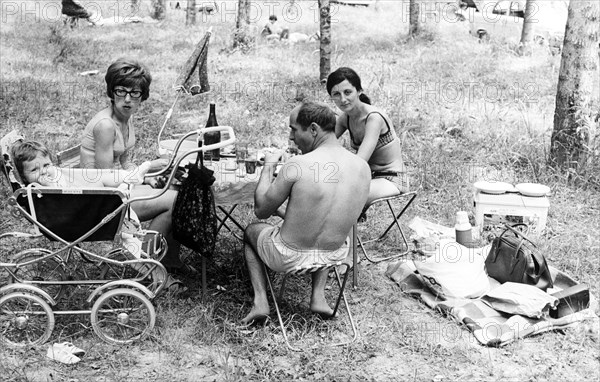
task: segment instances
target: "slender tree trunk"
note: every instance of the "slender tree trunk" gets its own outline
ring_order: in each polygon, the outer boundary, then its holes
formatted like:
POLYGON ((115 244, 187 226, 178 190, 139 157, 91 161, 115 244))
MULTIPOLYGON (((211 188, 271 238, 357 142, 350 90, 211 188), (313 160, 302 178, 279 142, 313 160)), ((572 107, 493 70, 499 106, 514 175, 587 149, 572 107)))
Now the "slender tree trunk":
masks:
POLYGON ((166 0, 152 0, 152 10, 151 17, 158 20, 162 20, 165 19, 166 15, 166 0))
POLYGON ((236 29, 245 29, 250 23, 249 19, 250 15, 250 0, 238 0, 238 10, 236 22, 236 29))
POLYGON ((196 16, 197 12, 196 7, 196 0, 188 0, 186 12, 186 25, 195 25, 196 23, 196 16))
POLYGON ((253 40, 249 34, 248 29, 250 13, 250 0, 238 0, 238 9, 236 21, 236 31, 234 32, 233 45, 234 48, 241 46, 248 46, 252 44, 253 40))
POLYGON ((598 110, 600 104, 599 95, 594 93, 594 82, 599 77, 598 44, 600 4, 597 0, 572 0, 569 4, 567 21, 558 82, 554 118, 554 127, 551 139, 550 158, 550 165, 564 169, 573 169, 580 173, 585 168, 590 140, 594 136, 597 129, 594 115, 598 110))
POLYGON ((409 0, 409 34, 408 32, 409 37, 414 37, 419 34, 421 29, 420 26, 420 5, 418 0, 409 0))
POLYGON ((319 0, 320 36, 320 71, 319 78, 321 82, 325 82, 331 70, 331 28, 330 5, 330 0, 319 0))
POLYGON ((524 21, 522 30, 520 43, 519 50, 519 54, 523 55, 531 53, 531 43, 533 39, 534 24, 537 20, 535 15, 538 9, 538 4, 536 4, 536 0, 527 0, 526 2, 524 14, 524 21))

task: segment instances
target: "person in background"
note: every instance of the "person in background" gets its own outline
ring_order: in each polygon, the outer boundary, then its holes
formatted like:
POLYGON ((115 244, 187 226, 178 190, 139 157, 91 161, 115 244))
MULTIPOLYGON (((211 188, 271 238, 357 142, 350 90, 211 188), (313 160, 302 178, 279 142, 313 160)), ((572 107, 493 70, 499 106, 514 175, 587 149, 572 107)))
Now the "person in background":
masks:
POLYGON ((327 91, 334 103, 343 112, 337 118, 335 130, 335 135, 339 138, 345 131, 349 131, 351 147, 356 151, 358 156, 367 161, 371 169, 371 182, 368 201, 387 196, 398 191, 403 192, 409 192, 409 179, 403 162, 401 144, 390 119, 385 112, 371 105, 370 98, 363 93, 360 77, 353 69, 346 67, 340 67, 328 76, 326 84, 327 91))
POLYGON ((276 15, 269 15, 269 21, 263 28, 261 32, 262 37, 268 40, 278 40, 287 39, 289 35, 289 29, 281 27, 277 22, 278 19, 276 15))
MULTIPOLYGON (((370 172, 367 162, 344 149, 335 136, 335 114, 326 104, 307 102, 293 109, 290 116, 290 132, 289 139, 295 143, 302 154, 290 158, 280 170, 278 176, 274 178, 274 171, 283 153, 268 154, 255 192, 255 214, 260 220, 275 215, 284 219, 278 226, 260 222, 251 224, 245 230, 245 256, 254 292, 253 308, 242 320, 242 324, 250 324, 263 319, 270 313, 266 292, 266 279, 263 263, 276 272, 286 272, 304 264, 330 263, 344 260, 349 252, 349 232, 359 216, 368 196, 370 172), (287 207, 282 207, 287 199, 287 207)), ((334 312, 326 302, 324 290, 328 271, 323 271, 312 273, 312 289, 310 309, 320 315, 330 317, 334 312)))
MULTIPOLYGON (((141 103, 149 98, 150 88, 152 77, 148 69, 142 64, 134 60, 126 58, 119 58, 109 66, 105 75, 106 93, 111 101, 110 105, 97 113, 85 127, 81 143, 80 160, 82 168, 109 169, 121 169, 129 170, 137 166, 131 160, 131 153, 136 142, 135 128, 132 122, 132 117, 139 108, 141 103)), ((180 273, 198 273, 192 267, 181 262, 179 255, 180 244, 172 238, 171 216, 173 206, 177 193, 174 191, 169 191, 153 202, 152 208, 146 209, 154 216, 165 216, 160 219, 153 219, 150 228, 163 234, 167 240, 169 249, 162 261, 169 272, 180 273)), ((164 167, 168 162, 164 159, 157 159, 150 162, 150 170, 155 171, 164 167)), ((140 192, 152 193, 151 187, 140 187, 140 192)), ((146 178, 146 182, 157 186, 155 178, 146 178)), ((143 214, 140 218, 144 220, 143 214)))

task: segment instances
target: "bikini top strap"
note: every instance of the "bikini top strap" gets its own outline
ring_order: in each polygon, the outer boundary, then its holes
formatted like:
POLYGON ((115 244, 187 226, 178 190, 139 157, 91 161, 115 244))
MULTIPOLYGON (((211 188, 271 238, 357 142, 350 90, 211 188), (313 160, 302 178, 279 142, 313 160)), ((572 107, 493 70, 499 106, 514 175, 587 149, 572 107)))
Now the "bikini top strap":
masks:
POLYGON ((377 111, 373 111, 369 113, 368 113, 365 119, 365 125, 370 115, 375 113, 380 115, 384 121, 387 127, 387 131, 384 133, 380 134, 380 136, 382 136, 389 133, 390 131, 390 126, 387 120, 383 114, 381 112, 377 111))

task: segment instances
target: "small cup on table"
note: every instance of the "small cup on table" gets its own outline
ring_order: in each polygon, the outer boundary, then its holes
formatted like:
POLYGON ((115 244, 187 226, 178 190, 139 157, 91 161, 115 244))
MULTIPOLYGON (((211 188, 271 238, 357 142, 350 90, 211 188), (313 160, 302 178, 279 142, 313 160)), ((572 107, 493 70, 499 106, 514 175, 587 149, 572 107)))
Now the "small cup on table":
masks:
POLYGON ((237 176, 240 177, 245 177, 246 174, 244 169, 245 165, 245 161, 248 155, 248 145, 245 143, 237 143, 235 147, 236 160, 237 164, 237 176))
POLYGON ((249 174, 253 174, 256 172, 256 168, 258 159, 258 154, 256 150, 248 150, 248 153, 246 158, 244 162, 245 164, 246 173, 249 174))

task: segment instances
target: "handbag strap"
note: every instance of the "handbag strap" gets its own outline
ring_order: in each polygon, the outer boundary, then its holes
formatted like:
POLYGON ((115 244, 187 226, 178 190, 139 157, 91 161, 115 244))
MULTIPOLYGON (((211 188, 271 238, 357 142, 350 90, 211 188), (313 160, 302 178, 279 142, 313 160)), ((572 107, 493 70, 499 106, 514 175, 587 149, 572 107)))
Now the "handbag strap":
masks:
POLYGON ((511 231, 513 233, 518 237, 520 237, 526 240, 530 243, 536 248, 538 248, 537 247, 533 241, 522 232, 514 228, 518 226, 522 226, 529 227, 525 224, 521 223, 511 226, 507 224, 505 226, 506 228, 501 235, 501 238, 507 231, 511 231))

